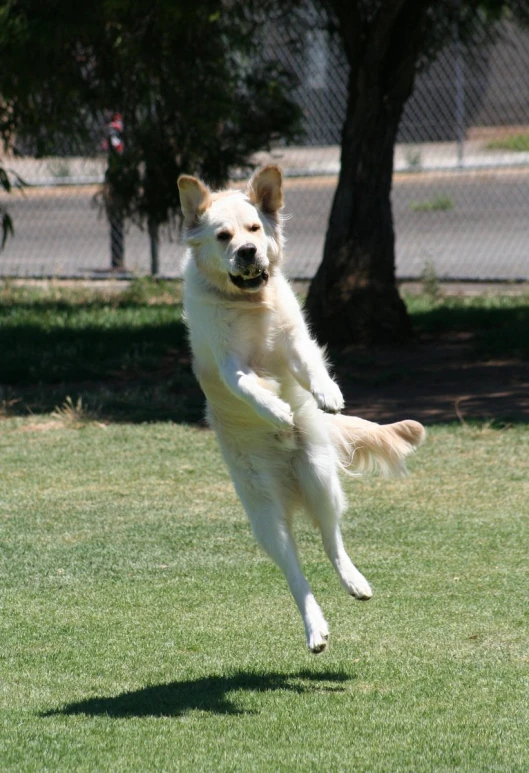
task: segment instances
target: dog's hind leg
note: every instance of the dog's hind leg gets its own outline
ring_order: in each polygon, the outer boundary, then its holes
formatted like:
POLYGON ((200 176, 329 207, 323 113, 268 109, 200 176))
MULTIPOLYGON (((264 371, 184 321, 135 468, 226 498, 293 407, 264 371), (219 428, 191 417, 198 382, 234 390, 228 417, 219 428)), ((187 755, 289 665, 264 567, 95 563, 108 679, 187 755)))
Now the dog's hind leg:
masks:
POLYGON ((304 622, 308 649, 316 655, 325 649, 329 635, 328 626, 323 614, 300 567, 296 546, 290 529, 289 520, 282 504, 273 497, 268 497, 261 491, 258 498, 253 491, 239 481, 235 481, 237 491, 249 518, 256 541, 283 572, 304 622))
POLYGON ((295 466, 302 494, 302 499, 306 510, 319 527, 325 551, 344 587, 350 595, 360 600, 366 600, 372 597, 372 590, 367 580, 354 565, 345 550, 340 528, 340 518, 345 508, 345 500, 338 474, 334 448, 319 445, 305 448, 295 461, 295 466))

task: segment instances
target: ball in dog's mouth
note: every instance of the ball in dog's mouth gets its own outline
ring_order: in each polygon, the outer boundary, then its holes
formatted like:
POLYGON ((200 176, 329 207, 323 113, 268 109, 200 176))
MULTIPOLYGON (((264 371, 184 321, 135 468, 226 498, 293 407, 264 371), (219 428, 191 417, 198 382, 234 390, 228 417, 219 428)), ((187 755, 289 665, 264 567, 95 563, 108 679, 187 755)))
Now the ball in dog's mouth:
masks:
POLYGON ((240 289, 247 290, 256 290, 265 284, 266 284, 269 278, 269 274, 267 270, 264 270, 253 276, 249 277, 242 276, 242 274, 238 275, 229 274, 231 282, 240 289))

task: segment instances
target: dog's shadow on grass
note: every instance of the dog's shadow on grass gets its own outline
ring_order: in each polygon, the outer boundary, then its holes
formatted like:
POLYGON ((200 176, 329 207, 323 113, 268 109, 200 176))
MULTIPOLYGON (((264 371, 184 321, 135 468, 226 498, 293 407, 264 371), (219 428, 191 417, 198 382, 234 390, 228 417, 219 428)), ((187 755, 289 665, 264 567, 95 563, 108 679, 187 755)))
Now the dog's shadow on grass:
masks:
POLYGON ((237 672, 231 675, 216 675, 193 680, 154 685, 108 697, 97 697, 69 704, 61 708, 42 713, 44 717, 67 715, 107 716, 115 718, 140 717, 179 717, 193 710, 228 715, 250 714, 256 712, 237 706, 237 694, 243 692, 263 693, 279 691, 301 694, 320 692, 345 692, 344 683, 354 678, 342 672, 312 672, 307 670, 289 674, 279 673, 267 673, 237 672))

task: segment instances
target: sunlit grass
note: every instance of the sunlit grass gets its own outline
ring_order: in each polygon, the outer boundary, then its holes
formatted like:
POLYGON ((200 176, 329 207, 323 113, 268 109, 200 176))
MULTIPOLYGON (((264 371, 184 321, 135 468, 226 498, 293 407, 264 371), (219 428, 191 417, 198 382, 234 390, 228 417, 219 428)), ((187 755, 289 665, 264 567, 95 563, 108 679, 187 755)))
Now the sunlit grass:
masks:
POLYGON ((301 520, 297 531, 303 565, 331 625, 330 650, 317 658, 306 652, 301 621, 281 575, 255 545, 210 431, 167 423, 104 425, 94 422, 64 424, 47 416, 4 420, 0 437, 3 477, 0 493, 1 555, 0 757, 5 771, 121 771, 196 770, 311 771, 315 769, 373 771, 526 771, 527 758, 527 580, 529 435, 525 427, 496 431, 487 426, 432 428, 426 445, 411 459, 411 476, 405 480, 365 479, 345 482, 351 507, 344 520, 344 537, 354 559, 372 582, 376 594, 368 604, 355 603, 342 591, 312 528, 301 520))
POLYGON ((516 134, 488 142, 485 148, 492 150, 501 150, 521 152, 529 151, 529 134, 516 134))
POLYGON ((427 212, 444 211, 454 209, 455 205, 453 200, 449 197, 441 195, 436 195, 433 199, 422 201, 414 201, 410 202, 410 209, 415 212, 427 212))
MULTIPOLYGON (((372 583, 376 594, 368 604, 356 604, 342 591, 312 528, 301 520, 296 529, 303 565, 332 628, 329 651, 316 659, 306 652, 301 621, 281 575, 256 546, 210 431, 202 426, 203 401, 191 372, 178 285, 138 282, 122 291, 5 286, 0 294, 0 458, 0 770, 5 771, 302 771, 501 771, 519 773, 528 769, 526 730, 528 720, 527 580, 529 432, 523 424, 498 431, 489 424, 430 427, 428 441, 412 459, 407 480, 346 480, 350 509, 344 520, 344 536, 353 558, 372 583)), ((446 298, 441 291, 405 298, 417 332, 431 337, 466 330, 483 356, 528 356, 528 297, 446 298)))

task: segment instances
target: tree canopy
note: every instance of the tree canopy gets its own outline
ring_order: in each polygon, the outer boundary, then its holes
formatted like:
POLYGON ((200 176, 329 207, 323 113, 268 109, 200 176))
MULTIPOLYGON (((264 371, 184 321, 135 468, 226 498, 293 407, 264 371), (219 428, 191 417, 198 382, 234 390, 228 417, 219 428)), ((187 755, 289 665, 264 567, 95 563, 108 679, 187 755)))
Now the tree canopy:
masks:
POLYGON ((8 146, 19 141, 39 156, 62 147, 73 153, 98 143, 111 112, 123 115, 124 152, 110 162, 106 181, 124 216, 163 224, 178 208, 177 178, 180 172, 199 174, 214 186, 224 182, 233 168, 246 166, 249 156, 279 138, 292 141, 300 130, 300 111, 290 98, 291 78, 278 62, 263 57, 262 27, 271 10, 282 13, 287 27, 294 12, 311 25, 313 14, 303 12, 310 6, 322 8, 326 25, 344 51, 349 65, 347 104, 341 142, 341 169, 328 225, 323 258, 308 295, 307 308, 318 338, 335 346, 353 342, 404 341, 412 331, 396 285, 394 235, 391 202, 394 145, 404 105, 413 89, 415 76, 457 30, 462 40, 475 34, 477 18, 495 20, 507 11, 526 24, 529 20, 529 0, 286 0, 249 0, 243 4, 232 0, 150 0, 98 0, 74 5, 68 0, 0 0, 0 135, 8 146))
POLYGON ((292 139, 298 133, 300 112, 288 95, 292 77, 278 64, 255 56, 261 13, 257 6, 213 0, 161 0, 146 3, 141 0, 93 0, 89 3, 72 3, 68 0, 6 0, 0 3, 0 134, 6 145, 20 144, 41 156, 62 148, 72 153, 96 147, 103 137, 104 126, 111 113, 120 112, 123 118, 124 153, 114 157, 106 175, 124 215, 142 221, 147 218, 163 224, 177 211, 179 200, 176 179, 181 172, 199 174, 213 185, 224 183, 234 167, 246 167, 250 155, 279 138, 292 139))

